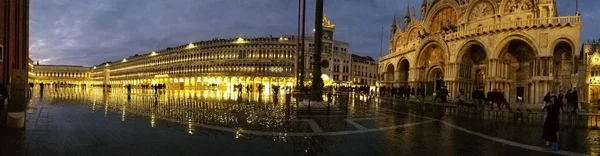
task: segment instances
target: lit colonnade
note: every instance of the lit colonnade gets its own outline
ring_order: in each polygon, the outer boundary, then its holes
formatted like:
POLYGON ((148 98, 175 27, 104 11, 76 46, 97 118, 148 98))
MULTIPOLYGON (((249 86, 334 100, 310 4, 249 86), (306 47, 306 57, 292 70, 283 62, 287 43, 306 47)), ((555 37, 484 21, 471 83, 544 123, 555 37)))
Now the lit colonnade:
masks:
MULTIPOLYGON (((473 0, 467 1, 440 0, 432 2, 424 1, 420 10, 421 18, 417 19, 416 12, 407 12, 402 21, 394 18, 391 29, 389 53, 382 57, 379 62, 380 85, 389 86, 407 86, 424 88, 427 95, 431 95, 443 86, 447 86, 451 97, 455 97, 461 88, 469 99, 472 90, 481 86, 485 87, 485 93, 494 89, 500 89, 510 103, 541 104, 545 93, 577 87, 585 93, 579 93, 585 95, 587 85, 582 81, 585 81, 585 70, 582 65, 580 53, 580 35, 582 22, 579 14, 568 16, 559 16, 554 1, 548 0, 523 0, 519 1, 509 0, 473 0)), ((588 99, 582 95, 581 99, 588 99)))
POLYGON ((197 89, 210 87, 231 90, 234 85, 238 84, 255 86, 259 84, 265 85, 265 93, 271 85, 288 86, 295 84, 294 71, 296 37, 268 37, 246 38, 240 37, 227 39, 215 39, 187 44, 139 55, 130 56, 119 61, 107 62, 97 65, 92 68, 91 80, 94 85, 103 85, 120 86, 131 85, 138 88, 142 85, 164 84, 171 89, 197 89))
POLYGON ((38 62, 36 65, 31 64, 29 75, 30 75, 29 82, 37 84, 39 83, 50 84, 58 84, 79 85, 90 85, 89 76, 90 78, 90 67, 79 66, 63 65, 41 65, 40 66, 38 62))

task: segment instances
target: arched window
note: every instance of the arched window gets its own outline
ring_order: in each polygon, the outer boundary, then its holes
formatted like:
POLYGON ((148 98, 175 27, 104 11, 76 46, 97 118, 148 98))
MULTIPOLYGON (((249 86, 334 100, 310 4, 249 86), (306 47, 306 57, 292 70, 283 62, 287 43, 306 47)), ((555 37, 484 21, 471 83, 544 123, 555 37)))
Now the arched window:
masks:
POLYGON ((450 28, 454 26, 455 28, 457 21, 457 17, 456 12, 453 8, 449 7, 447 7, 440 10, 436 14, 430 22, 429 30, 433 33, 438 33, 440 32, 449 30, 450 28))
POLYGON ((592 67, 591 75, 592 77, 596 77, 600 76, 600 66, 598 65, 596 65, 592 67))

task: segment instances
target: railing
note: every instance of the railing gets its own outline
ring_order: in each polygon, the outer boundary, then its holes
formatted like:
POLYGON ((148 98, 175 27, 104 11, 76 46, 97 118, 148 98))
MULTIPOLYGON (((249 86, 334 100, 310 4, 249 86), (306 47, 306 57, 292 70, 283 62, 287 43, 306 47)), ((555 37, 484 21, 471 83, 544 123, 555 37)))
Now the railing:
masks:
POLYGON ((445 36, 445 40, 450 40, 465 36, 472 35, 485 32, 492 32, 498 30, 508 29, 513 28, 522 28, 528 26, 530 27, 536 25, 562 24, 572 23, 576 23, 580 22, 580 16, 564 16, 562 17, 557 17, 538 19, 531 19, 514 21, 486 26, 470 29, 462 27, 458 27, 459 32, 450 33, 445 36))

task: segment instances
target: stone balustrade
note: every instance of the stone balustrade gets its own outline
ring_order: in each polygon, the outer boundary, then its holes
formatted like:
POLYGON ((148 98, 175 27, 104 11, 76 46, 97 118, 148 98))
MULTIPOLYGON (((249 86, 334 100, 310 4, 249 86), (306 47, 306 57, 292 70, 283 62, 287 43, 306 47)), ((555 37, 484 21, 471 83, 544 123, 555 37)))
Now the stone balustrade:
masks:
POLYGON ((545 18, 535 19, 531 19, 514 21, 485 26, 469 29, 470 28, 459 27, 457 32, 449 33, 445 35, 445 40, 449 41, 463 38, 468 37, 475 36, 502 31, 514 29, 532 28, 539 27, 544 27, 566 25, 581 22, 579 16, 562 16, 560 17, 545 18))

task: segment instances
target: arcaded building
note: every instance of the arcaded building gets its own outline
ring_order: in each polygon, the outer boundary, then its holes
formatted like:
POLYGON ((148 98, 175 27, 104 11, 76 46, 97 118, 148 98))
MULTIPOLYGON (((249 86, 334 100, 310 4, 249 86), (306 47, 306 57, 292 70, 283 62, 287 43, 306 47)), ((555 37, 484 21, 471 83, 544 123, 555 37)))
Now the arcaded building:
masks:
POLYGON ((64 85, 81 86, 85 86, 90 85, 91 81, 89 81, 90 73, 90 67, 79 66, 65 65, 46 65, 32 64, 32 70, 28 73, 30 73, 30 78, 29 82, 37 84, 42 83, 50 85, 64 85))
POLYGON ((389 53, 379 60, 379 72, 382 85, 389 86, 400 86, 423 87, 429 96, 442 86, 448 86, 451 97, 463 88, 468 95, 474 88, 481 86, 485 88, 486 92, 495 89, 499 89, 511 103, 540 104, 545 93, 573 87, 579 87, 581 98, 586 98, 585 68, 579 60, 580 38, 581 26, 580 15, 574 10, 571 16, 559 16, 554 0, 472 0, 468 1, 456 0, 440 0, 430 1, 424 0, 418 12, 407 12, 403 18, 399 19, 394 18, 392 23, 390 41, 389 53), (417 19, 416 14, 420 14, 422 18, 417 19))
POLYGON ((113 86, 132 85, 136 86, 158 84, 164 84, 171 88, 193 88, 209 86, 225 86, 230 87, 234 84, 262 84, 266 86, 275 85, 285 86, 294 84, 294 58, 296 43, 294 37, 264 37, 248 38, 241 37, 226 39, 216 39, 191 43, 144 54, 126 57, 121 60, 103 63, 92 67, 91 80, 94 85, 109 85, 113 86))
MULTIPOLYGON (((144 85, 165 84, 168 88, 183 89, 203 88, 207 87, 230 88, 237 84, 248 85, 264 85, 267 92, 270 86, 274 85, 283 86, 296 86, 297 63, 297 37, 293 36, 268 37, 243 37, 223 39, 215 39, 191 43, 152 52, 125 57, 121 60, 106 62, 93 66, 91 70, 90 80, 92 85, 102 86, 106 85, 117 86, 131 85, 135 87, 144 85)), ((335 25, 325 17, 323 23, 325 33, 323 37, 324 47, 323 56, 321 61, 326 62, 322 69, 326 85, 347 85, 351 83, 351 59, 348 42, 334 40, 335 25)), ((306 36, 305 41, 304 67, 306 72, 305 85, 310 84, 314 49, 314 38, 306 36)))

